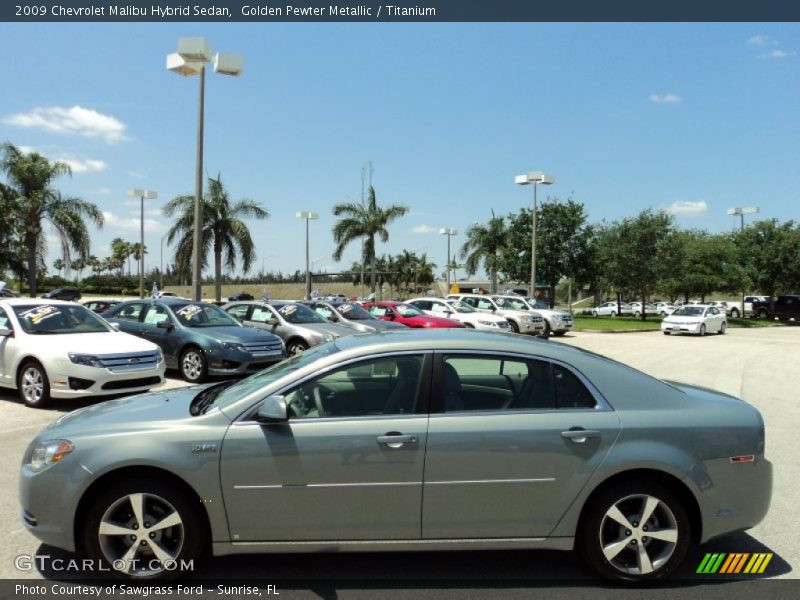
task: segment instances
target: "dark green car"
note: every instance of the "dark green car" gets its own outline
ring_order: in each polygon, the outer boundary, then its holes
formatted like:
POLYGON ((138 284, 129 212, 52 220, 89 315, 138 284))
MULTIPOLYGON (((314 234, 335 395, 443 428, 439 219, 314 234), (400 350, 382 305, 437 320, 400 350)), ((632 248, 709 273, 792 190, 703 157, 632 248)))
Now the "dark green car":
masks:
POLYGON ((240 323, 212 304, 173 298, 164 298, 160 300, 140 300, 124 302, 116 306, 106 315, 107 319, 118 325, 120 331, 143 337, 161 347, 168 368, 178 369, 188 382, 201 382, 207 375, 226 376, 246 374, 261 370, 285 358, 285 348, 281 339, 270 333, 243 327, 240 323))

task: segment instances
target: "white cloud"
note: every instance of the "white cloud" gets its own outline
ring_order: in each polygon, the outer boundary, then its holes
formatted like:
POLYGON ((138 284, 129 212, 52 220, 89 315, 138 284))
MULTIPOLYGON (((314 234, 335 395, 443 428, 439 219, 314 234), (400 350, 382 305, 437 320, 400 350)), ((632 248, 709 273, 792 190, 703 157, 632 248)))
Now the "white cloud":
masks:
MULTIPOLYGON (((105 219, 105 226, 120 231, 139 231, 140 227, 140 221, 139 217, 123 218, 109 211, 104 211, 103 215, 105 219)), ((162 222, 152 219, 145 218, 144 225, 146 231, 163 231, 164 229, 162 222)))
POLYGON ((775 58, 776 59, 782 59, 798 55, 796 52, 788 52, 781 50, 772 50, 774 51, 764 54, 760 55, 760 58, 765 59, 775 58))
POLYGON ((676 201, 667 207, 667 212, 676 215, 698 215, 707 213, 708 209, 708 204, 704 201, 676 201))
POLYGON ((77 105, 69 108, 59 107, 35 108, 27 112, 10 115, 3 119, 4 123, 15 126, 42 129, 51 132, 65 134, 75 134, 87 137, 99 137, 110 143, 127 140, 125 133, 126 125, 116 118, 93 110, 81 107, 77 105))
POLYGON ((680 96, 670 93, 664 95, 652 94, 650 95, 650 99, 653 103, 658 104, 674 104, 679 103, 683 100, 680 96))
POLYGON ((431 227, 427 225, 421 225, 413 228, 411 232, 418 234, 424 234, 433 233, 439 230, 435 227, 431 227))
POLYGON ((770 44, 775 44, 774 40, 768 36, 760 34, 750 37, 747 41, 747 45, 756 45, 760 46, 770 44))
POLYGON ((69 165, 73 173, 98 172, 105 170, 108 165, 104 161, 93 159, 78 159, 66 157, 60 157, 55 160, 65 163, 69 165))

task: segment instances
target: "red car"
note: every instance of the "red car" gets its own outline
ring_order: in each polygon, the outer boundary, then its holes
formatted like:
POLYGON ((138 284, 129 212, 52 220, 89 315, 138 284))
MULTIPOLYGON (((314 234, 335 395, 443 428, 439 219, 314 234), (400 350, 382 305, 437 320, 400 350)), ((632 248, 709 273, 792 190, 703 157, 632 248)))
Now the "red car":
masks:
POLYGON ((405 325, 412 328, 462 328, 465 326, 460 322, 445 318, 435 317, 427 315, 415 307, 405 303, 389 301, 383 301, 381 302, 368 302, 363 305, 372 315, 381 320, 392 321, 405 325))

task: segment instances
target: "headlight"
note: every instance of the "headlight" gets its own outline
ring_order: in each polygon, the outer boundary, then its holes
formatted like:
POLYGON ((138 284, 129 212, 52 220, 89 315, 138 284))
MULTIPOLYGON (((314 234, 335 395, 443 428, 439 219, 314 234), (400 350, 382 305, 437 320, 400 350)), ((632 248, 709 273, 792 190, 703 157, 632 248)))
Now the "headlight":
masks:
POLYGON ((33 471, 40 472, 60 461, 74 449, 72 443, 66 440, 52 440, 50 441, 42 442, 35 446, 32 452, 29 465, 33 471))
POLYGON ((157 347, 156 365, 164 361, 164 356, 161 348, 157 347))
POLYGON ((77 364, 93 367, 103 367, 102 361, 98 357, 94 355, 73 353, 68 353, 68 356, 71 362, 77 364))
POLYGON ((337 336, 333 334, 328 333, 323 335, 323 338, 325 342, 329 342, 334 340, 337 336))
POLYGON ((234 350, 242 352, 246 352, 244 346, 242 343, 232 342, 222 342, 223 348, 227 350, 234 350))

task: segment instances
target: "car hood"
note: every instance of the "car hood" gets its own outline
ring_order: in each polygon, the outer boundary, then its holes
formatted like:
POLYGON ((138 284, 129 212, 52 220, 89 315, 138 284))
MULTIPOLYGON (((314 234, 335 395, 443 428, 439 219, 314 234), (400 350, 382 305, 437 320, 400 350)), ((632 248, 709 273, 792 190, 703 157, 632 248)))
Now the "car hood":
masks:
POLYGON ((537 308, 532 311, 543 317, 548 317, 552 318, 556 317, 564 319, 571 316, 568 312, 551 309, 545 309, 537 308))
POLYGON ((272 341, 277 337, 266 331, 248 327, 228 326, 222 326, 220 327, 203 327, 187 328, 187 330, 195 334, 206 335, 211 338, 223 342, 254 342, 268 340, 272 341))
POLYGON ((368 326, 373 328, 378 331, 392 330, 403 329, 407 329, 407 326, 403 324, 390 321, 385 321, 378 319, 370 320, 358 321, 358 323, 362 323, 368 326))
POLYGON ((121 332, 98 332, 94 333, 59 334, 47 335, 32 335, 26 336, 26 341, 35 342, 46 342, 47 351, 51 353, 68 352, 94 354, 92 355, 115 354, 130 352, 153 352, 158 348, 154 343, 138 337, 121 332))
POLYGON ((168 429, 175 421, 193 418, 188 411, 193 397, 210 385, 200 385, 130 396, 98 403, 67 413, 52 423, 40 434, 39 438, 46 439, 79 437, 97 434, 128 433, 151 429, 168 429))
POLYGON ((700 316, 683 316, 681 315, 677 316, 673 314, 665 318, 663 322, 671 323, 688 324, 695 324, 700 322, 704 319, 700 316))

